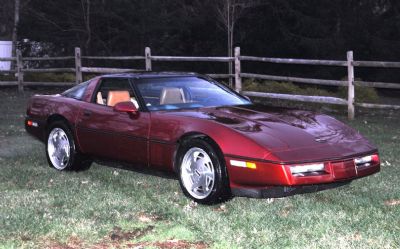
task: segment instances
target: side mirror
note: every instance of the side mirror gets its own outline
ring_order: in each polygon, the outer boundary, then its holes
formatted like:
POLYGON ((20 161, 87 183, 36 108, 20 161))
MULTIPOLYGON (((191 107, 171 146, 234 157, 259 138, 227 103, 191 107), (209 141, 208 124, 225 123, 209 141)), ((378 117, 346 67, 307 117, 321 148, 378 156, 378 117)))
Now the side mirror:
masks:
POLYGON ((132 102, 128 101, 126 102, 120 102, 116 104, 113 108, 114 111, 119 112, 124 112, 129 114, 133 114, 134 115, 138 113, 138 109, 136 107, 132 102))

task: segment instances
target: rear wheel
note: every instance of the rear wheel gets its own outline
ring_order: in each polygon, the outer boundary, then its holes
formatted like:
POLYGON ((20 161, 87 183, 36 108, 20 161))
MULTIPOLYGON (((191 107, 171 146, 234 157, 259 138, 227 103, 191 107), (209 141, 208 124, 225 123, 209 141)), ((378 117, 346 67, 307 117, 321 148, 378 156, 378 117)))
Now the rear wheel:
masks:
POLYGON ((49 128, 48 133, 46 147, 46 152, 47 160, 50 166, 58 170, 83 170, 89 168, 92 162, 92 161, 83 155, 77 150, 74 139, 70 130, 67 125, 63 122, 58 121, 51 124, 49 128))
POLYGON ((202 139, 193 139, 184 143, 178 153, 179 177, 180 185, 185 195, 199 203, 206 204, 212 204, 224 201, 228 198, 229 188, 228 179, 224 162, 218 155, 216 151, 211 144, 202 139))

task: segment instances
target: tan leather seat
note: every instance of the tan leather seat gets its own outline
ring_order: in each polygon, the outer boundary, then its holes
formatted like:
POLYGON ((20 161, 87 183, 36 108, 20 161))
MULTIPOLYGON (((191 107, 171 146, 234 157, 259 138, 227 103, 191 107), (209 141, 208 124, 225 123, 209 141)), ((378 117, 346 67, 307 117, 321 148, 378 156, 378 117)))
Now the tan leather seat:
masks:
POLYGON ((170 88, 163 88, 160 98, 160 105, 171 104, 175 104, 184 103, 186 102, 184 93, 182 88, 168 87, 170 88))
POLYGON ((107 105, 112 107, 116 105, 117 103, 130 101, 131 98, 130 97, 129 91, 109 91, 107 99, 107 105))
POLYGON ((97 94, 97 104, 104 105, 105 105, 102 94, 103 93, 99 92, 97 94))

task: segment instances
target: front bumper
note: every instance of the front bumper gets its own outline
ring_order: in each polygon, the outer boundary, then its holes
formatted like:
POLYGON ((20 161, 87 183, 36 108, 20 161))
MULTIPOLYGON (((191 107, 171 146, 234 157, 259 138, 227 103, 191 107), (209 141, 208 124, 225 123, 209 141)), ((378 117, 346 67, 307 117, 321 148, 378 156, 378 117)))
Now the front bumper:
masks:
POLYGON ((351 181, 345 181, 341 182, 337 182, 325 184, 308 185, 298 186, 277 186, 262 188, 232 188, 231 191, 234 196, 242 197, 259 198, 277 198, 290 196, 300 194, 316 192, 334 188, 340 187, 351 183, 351 181))
MULTIPOLYGON (((297 175, 291 173, 291 168, 294 164, 288 164, 254 160, 241 158, 229 157, 225 157, 225 161, 227 166, 231 189, 234 195, 256 197, 279 197, 302 193, 319 191, 344 185, 356 179, 371 175, 380 171, 380 165, 379 160, 364 167, 356 166, 355 159, 358 157, 347 158, 339 160, 329 160, 317 162, 324 165, 324 171, 313 174, 297 175), (246 167, 238 167, 230 162, 237 162, 237 160, 243 160, 247 163, 243 164, 253 166, 252 168, 246 167)), ((376 151, 372 153, 378 155, 376 151)))

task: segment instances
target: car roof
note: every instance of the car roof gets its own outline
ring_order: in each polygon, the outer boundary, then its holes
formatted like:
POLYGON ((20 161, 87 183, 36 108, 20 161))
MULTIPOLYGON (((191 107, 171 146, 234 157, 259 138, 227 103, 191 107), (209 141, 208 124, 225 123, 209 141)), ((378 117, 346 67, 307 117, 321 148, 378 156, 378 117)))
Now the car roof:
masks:
POLYGON ((129 73, 113 74, 109 74, 101 76, 103 78, 113 78, 117 77, 124 78, 154 78, 173 77, 192 76, 201 76, 200 74, 192 72, 150 72, 145 71, 141 72, 129 73))

